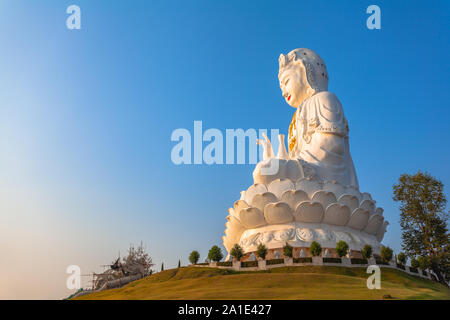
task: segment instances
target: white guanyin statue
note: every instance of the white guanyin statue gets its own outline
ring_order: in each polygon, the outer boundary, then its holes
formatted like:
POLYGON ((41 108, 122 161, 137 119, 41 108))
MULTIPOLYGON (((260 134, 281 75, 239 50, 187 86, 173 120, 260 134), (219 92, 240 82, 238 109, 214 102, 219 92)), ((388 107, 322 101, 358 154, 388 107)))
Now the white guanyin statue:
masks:
POLYGON ((325 63, 316 53, 309 49, 302 48, 293 50, 287 55, 281 54, 279 60, 279 81, 283 96, 288 104, 296 109, 289 128, 288 153, 284 141, 284 135, 279 135, 279 149, 277 155, 274 154, 270 140, 264 135, 265 140, 258 141, 264 148, 263 160, 258 163, 253 173, 254 184, 241 193, 241 197, 229 211, 223 243, 228 252, 236 244, 240 244, 247 255, 255 252, 258 244, 263 243, 269 249, 280 249, 287 243, 304 251, 308 249, 312 241, 318 241, 325 250, 334 249, 337 241, 342 240, 349 244, 349 249, 359 253, 365 244, 371 245, 374 253, 379 254, 381 243, 388 224, 383 218, 383 209, 376 207, 375 202, 368 193, 361 193, 349 148, 349 127, 341 104, 336 95, 328 91, 328 75, 325 63))

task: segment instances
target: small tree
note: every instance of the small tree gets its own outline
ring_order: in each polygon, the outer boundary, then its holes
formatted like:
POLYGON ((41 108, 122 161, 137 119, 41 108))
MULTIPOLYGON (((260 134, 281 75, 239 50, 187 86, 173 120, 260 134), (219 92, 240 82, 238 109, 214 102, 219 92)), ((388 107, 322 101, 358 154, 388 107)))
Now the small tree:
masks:
POLYGON ((419 263, 416 258, 412 257, 414 258, 411 258, 411 267, 414 268, 419 268, 419 263))
POLYGON ((341 240, 337 242, 336 247, 336 252, 340 258, 346 255, 348 251, 349 247, 347 243, 344 241, 341 240))
POLYGON ((218 261, 222 260, 223 256, 221 249, 216 245, 214 245, 209 251, 208 255, 208 259, 211 261, 220 262, 218 261))
POLYGON ((319 256, 321 254, 322 248, 320 244, 318 242, 314 241, 313 241, 310 246, 310 251, 313 257, 314 256, 319 256))
POLYGON ((238 261, 240 261, 244 254, 242 247, 239 244, 235 244, 233 248, 231 249, 230 254, 230 255, 238 261))
POLYGON ((293 255, 293 247, 291 246, 286 242, 285 247, 284 245, 283 250, 284 256, 291 258, 293 255))
POLYGON ((424 257, 427 261, 425 265, 434 272, 441 283, 447 286, 450 279, 450 234, 448 228, 449 213, 446 208, 447 200, 444 191, 444 184, 434 177, 426 173, 420 171, 413 175, 404 174, 399 177, 398 184, 393 186, 393 200, 400 202, 400 225, 402 229, 402 250, 410 257, 424 257))
POLYGON ((382 246, 380 252, 381 258, 384 262, 388 262, 392 260, 393 252, 393 250, 389 247, 382 246))
POLYGON ((161 271, 164 271, 164 264, 162 261, 161 267, 161 271))
POLYGON ((397 259, 400 264, 405 265, 406 263, 406 255, 402 252, 401 252, 397 255, 397 259))
POLYGON ((368 259, 371 258, 372 254, 372 247, 370 245, 366 244, 363 248, 361 252, 362 255, 364 259, 368 259))
POLYGON ((198 262, 200 258, 200 253, 199 255, 198 251, 194 250, 195 251, 192 251, 189 257, 189 261, 193 264, 197 264, 197 262, 198 262))
POLYGON ((257 248, 256 255, 257 253, 257 256, 264 260, 265 260, 265 258, 267 254, 267 249, 265 245, 261 243, 260 243, 257 248))
POLYGON ((181 261, 179 259, 178 264, 178 268, 181 268, 181 261))
POLYGON ((418 263, 420 269, 425 270, 429 268, 429 264, 427 259, 425 257, 421 256, 420 255, 417 259, 418 263))

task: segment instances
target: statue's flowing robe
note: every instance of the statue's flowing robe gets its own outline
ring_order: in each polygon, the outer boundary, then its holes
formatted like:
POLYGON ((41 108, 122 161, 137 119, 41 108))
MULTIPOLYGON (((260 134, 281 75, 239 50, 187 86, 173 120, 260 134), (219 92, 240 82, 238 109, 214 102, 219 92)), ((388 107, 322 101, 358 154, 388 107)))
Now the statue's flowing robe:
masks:
POLYGON ((336 181, 342 184, 359 188, 357 177, 353 162, 350 153, 349 147, 348 124, 344 114, 342 106, 336 95, 330 92, 324 91, 316 94, 305 100, 297 110, 294 115, 289 130, 289 149, 291 158, 299 158, 304 160, 312 165, 316 171, 317 175, 324 181, 336 181))

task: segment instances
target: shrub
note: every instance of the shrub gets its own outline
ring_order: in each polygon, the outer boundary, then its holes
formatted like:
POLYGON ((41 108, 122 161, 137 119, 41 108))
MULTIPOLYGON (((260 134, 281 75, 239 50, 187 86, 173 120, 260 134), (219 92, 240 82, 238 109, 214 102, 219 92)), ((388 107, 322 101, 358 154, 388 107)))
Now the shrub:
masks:
POLYGON ((243 268, 254 267, 258 267, 258 261, 243 261, 245 262, 241 262, 241 267, 243 268))
POLYGON ((283 252, 286 257, 290 257, 290 259, 293 255, 293 247, 291 246, 286 242, 285 246, 283 248, 283 252))
POLYGON ((193 264, 197 264, 197 262, 198 262, 200 258, 200 255, 197 250, 196 252, 195 250, 191 252, 189 257, 189 261, 193 264))
POLYGON ((410 262, 412 268, 417 268, 419 267, 419 263, 416 258, 412 258, 410 262))
POLYGON ((368 264, 368 263, 367 259, 351 258, 351 264, 364 264, 364 265, 368 264))
POLYGON ((280 264, 284 264, 284 259, 270 259, 272 260, 267 260, 266 263, 266 265, 273 265, 280 264))
POLYGON ((348 251, 349 247, 347 243, 344 241, 341 240, 337 242, 336 247, 336 252, 340 258, 346 255, 348 251))
POLYGON ((361 252, 362 255, 364 259, 368 259, 371 258, 372 254, 373 250, 372 252, 372 247, 370 245, 366 244, 363 248, 361 252))
POLYGON ((257 256, 264 260, 265 260, 266 254, 267 256, 267 251, 268 251, 265 245, 261 243, 260 243, 257 248, 256 255, 257 253, 257 256))
POLYGON ((380 252, 382 261, 384 262, 388 262, 392 260, 393 252, 393 250, 389 247, 382 246, 380 252))
POLYGON ((242 247, 238 244, 235 244, 233 248, 231 249, 230 254, 230 255, 238 261, 240 261, 244 254, 243 251, 242 247))
POLYGON ((406 255, 402 252, 401 252, 397 255, 397 259, 400 264, 405 265, 406 263, 406 255))
POLYGON ((313 241, 310 246, 310 251, 313 257, 314 256, 319 256, 321 254, 322 248, 320 244, 318 242, 314 241, 313 241))
POLYGON ((223 255, 221 249, 216 245, 214 245, 209 251, 208 255, 208 259, 211 261, 219 262, 223 257, 223 255))
POLYGON ((340 263, 342 262, 341 258, 334 258, 324 257, 323 260, 324 263, 340 263))
POLYGON ((312 258, 310 257, 304 257, 302 258, 294 258, 293 261, 295 263, 312 263, 312 258))

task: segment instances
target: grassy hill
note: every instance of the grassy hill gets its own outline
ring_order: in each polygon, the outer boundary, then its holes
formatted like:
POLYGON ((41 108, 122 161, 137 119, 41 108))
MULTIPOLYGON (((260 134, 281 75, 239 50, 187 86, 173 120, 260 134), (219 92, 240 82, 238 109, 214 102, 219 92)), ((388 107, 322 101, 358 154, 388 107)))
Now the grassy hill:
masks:
POLYGON ((369 290, 366 285, 368 275, 365 268, 354 268, 323 266, 281 267, 259 272, 238 272, 230 270, 189 266, 177 269, 166 270, 129 284, 121 288, 94 293, 83 296, 76 299, 207 299, 382 299, 384 295, 389 295, 394 299, 443 299, 450 300, 450 289, 436 282, 409 275, 400 271, 391 269, 381 269, 381 290, 369 290))

